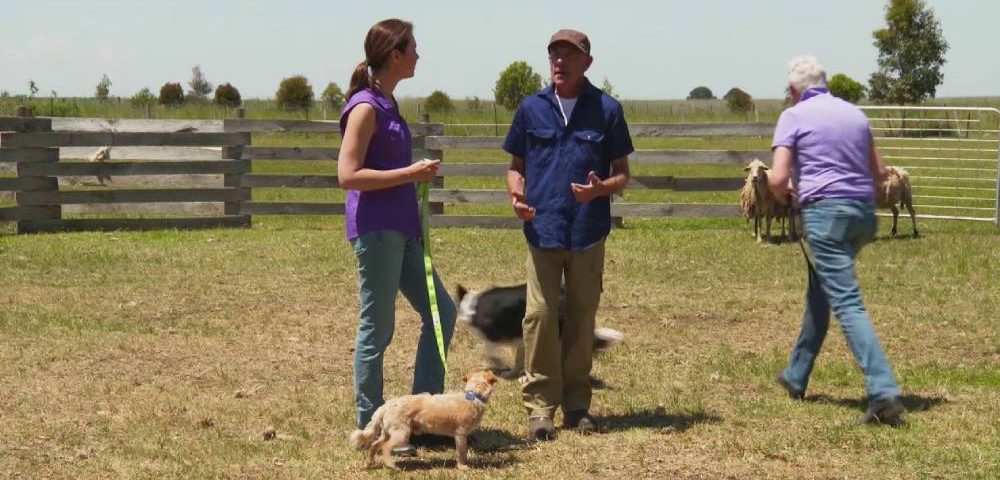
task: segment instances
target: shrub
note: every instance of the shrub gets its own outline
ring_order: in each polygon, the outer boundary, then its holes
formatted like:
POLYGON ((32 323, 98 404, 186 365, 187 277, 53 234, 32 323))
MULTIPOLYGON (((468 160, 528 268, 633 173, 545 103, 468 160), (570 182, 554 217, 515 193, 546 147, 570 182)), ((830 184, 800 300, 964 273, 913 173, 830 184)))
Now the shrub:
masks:
POLYGON ((865 90, 864 86, 850 77, 842 73, 839 73, 832 76, 828 82, 828 87, 832 95, 836 96, 852 103, 856 103, 864 96, 865 90))
POLYGON ((276 100, 279 107, 283 109, 302 110, 308 110, 312 105, 314 94, 312 87, 304 76, 300 75, 296 75, 282 80, 276 95, 276 100))
POLYGON ((711 100, 716 98, 713 93, 708 87, 704 86, 699 86, 691 90, 687 98, 689 100, 711 100))
POLYGON ((472 112, 481 112, 484 108, 482 100, 478 96, 474 96, 471 98, 467 97, 466 102, 467 109, 472 112))
POLYGON ((751 111, 753 108, 753 104, 752 97, 744 91, 738 88, 732 88, 724 97, 728 106, 733 113, 743 113, 751 111))
POLYGON ((178 82, 167 82, 161 87, 158 100, 158 103, 162 105, 181 105, 184 101, 184 95, 182 85, 178 82))
POLYGON ((334 82, 330 82, 324 90, 321 97, 324 103, 334 109, 339 110, 343 105, 345 99, 344 94, 338 84, 334 82))
POLYGON ((214 103, 221 106, 234 108, 239 107, 242 101, 240 91, 229 83, 220 84, 215 90, 214 97, 214 103))
POLYGON ((440 90, 434 90, 425 100, 425 110, 429 112, 439 113, 446 112, 451 112, 454 108, 453 104, 449 96, 444 92, 440 90))
POLYGON ((130 98, 130 103, 135 106, 139 107, 143 107, 149 105, 155 104, 157 101, 157 97, 153 95, 149 88, 145 87, 130 98))
POLYGON ((497 103, 509 110, 513 110, 517 108, 522 98, 541 88, 541 76, 533 71, 525 61, 517 61, 510 64, 501 74, 495 85, 494 93, 497 103))

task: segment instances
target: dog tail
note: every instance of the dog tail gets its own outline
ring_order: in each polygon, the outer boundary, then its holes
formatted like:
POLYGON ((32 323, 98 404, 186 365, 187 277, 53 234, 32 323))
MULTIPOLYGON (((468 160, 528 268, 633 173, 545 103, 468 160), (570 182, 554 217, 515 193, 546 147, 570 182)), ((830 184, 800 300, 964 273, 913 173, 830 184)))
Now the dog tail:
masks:
POLYGON ((624 338, 624 334, 618 330, 602 327, 594 330, 594 351, 602 351, 607 349, 618 343, 624 338))
POLYGON ((362 449, 370 447, 381 435, 382 431, 382 419, 384 415, 385 405, 378 408, 364 430, 360 429, 354 430, 349 436, 349 444, 358 449, 362 449))

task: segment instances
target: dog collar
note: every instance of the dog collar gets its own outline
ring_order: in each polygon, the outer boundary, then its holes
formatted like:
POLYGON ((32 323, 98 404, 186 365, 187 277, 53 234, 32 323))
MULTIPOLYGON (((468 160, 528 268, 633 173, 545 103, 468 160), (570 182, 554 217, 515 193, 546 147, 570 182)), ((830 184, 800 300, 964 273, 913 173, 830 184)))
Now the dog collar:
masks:
POLYGON ((464 394, 466 400, 473 401, 478 400, 483 403, 487 403, 487 399, 485 398, 477 392, 473 391, 465 391, 464 394))

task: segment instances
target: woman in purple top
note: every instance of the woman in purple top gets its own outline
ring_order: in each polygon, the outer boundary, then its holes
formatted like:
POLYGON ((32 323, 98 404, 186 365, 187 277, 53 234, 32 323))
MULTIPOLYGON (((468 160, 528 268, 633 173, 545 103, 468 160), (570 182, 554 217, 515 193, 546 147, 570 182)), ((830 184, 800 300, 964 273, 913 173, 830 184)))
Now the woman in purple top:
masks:
POLYGON ((803 226, 812 257, 801 330, 793 348, 787 367, 777 375, 777 381, 793 399, 803 399, 811 371, 828 329, 831 309, 836 316, 849 346, 863 373, 869 406, 859 422, 898 424, 905 410, 899 398, 900 390, 863 304, 854 266, 854 259, 864 245, 874 237, 876 226, 874 188, 878 179, 885 177, 885 169, 875 147, 866 116, 855 106, 830 94, 826 87, 826 74, 815 56, 802 56, 791 60, 789 76, 789 89, 795 104, 781 114, 775 129, 772 145, 774 155, 769 184, 778 198, 786 198, 790 177, 802 208, 803 226))
MULTIPOLYGON (((383 404, 383 355, 394 333, 396 293, 400 290, 420 316, 422 322, 416 355, 412 393, 439 393, 443 390, 444 370, 437 348, 427 292, 420 221, 414 183, 429 181, 436 176, 440 160, 421 160, 411 164, 411 133, 400 113, 392 93, 399 81, 413 76, 418 56, 410 22, 389 18, 376 24, 368 31, 364 46, 366 59, 357 66, 351 77, 347 101, 339 121, 343 139, 338 162, 338 181, 346 191, 346 233, 356 255, 360 300, 360 318, 353 359, 357 427, 364 428, 377 408, 383 404)), ((456 317, 456 307, 435 272, 433 276, 445 345, 450 342, 456 317)))

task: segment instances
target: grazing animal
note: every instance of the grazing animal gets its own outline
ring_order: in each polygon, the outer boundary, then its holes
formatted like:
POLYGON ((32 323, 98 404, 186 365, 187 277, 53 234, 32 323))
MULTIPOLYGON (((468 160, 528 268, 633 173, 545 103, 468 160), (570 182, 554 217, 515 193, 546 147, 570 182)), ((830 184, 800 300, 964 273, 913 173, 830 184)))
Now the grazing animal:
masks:
MULTIPOLYGON (((527 286, 524 283, 512 286, 492 287, 476 292, 471 292, 462 286, 458 286, 459 311, 458 318, 470 327, 483 339, 486 358, 489 368, 508 379, 519 378, 523 373, 524 368, 523 331, 523 319, 525 315, 527 286), (503 349, 513 345, 515 350, 513 367, 504 360, 503 349)), ((596 328, 594 334, 594 353, 605 350, 623 339, 623 333, 609 328, 596 328)), ((559 308, 561 325, 564 320, 564 309, 562 303, 559 308)))
MULTIPOLYGON (((104 146, 99 149, 90 157, 89 161, 94 163, 105 162, 111 159, 111 146, 104 146)), ((106 180, 110 181, 111 177, 105 173, 99 172, 97 175, 98 182, 103 185, 106 180)))
POLYGON ((761 161, 755 158, 743 170, 748 173, 739 196, 741 213, 748 221, 752 218, 754 222, 753 236, 760 242, 765 239, 770 239, 771 221, 776 218, 781 220, 781 236, 785 237, 785 219, 788 218, 790 237, 794 240, 797 236, 795 222, 795 213, 790 196, 783 202, 779 202, 768 186, 768 167, 761 161), (763 221, 764 227, 760 226, 763 221))
POLYGON ((896 236, 899 210, 896 205, 906 208, 910 216, 913 229, 913 237, 918 237, 919 233, 916 225, 914 208, 912 202, 912 187, 909 175, 903 168, 889 166, 887 170, 887 177, 876 187, 876 203, 879 208, 888 208, 892 211, 893 217, 891 236, 896 236))
POLYGON ((349 437, 350 444, 360 449, 367 448, 368 452, 363 467, 372 468, 376 453, 381 450, 382 464, 398 470, 391 453, 393 448, 407 443, 411 435, 418 434, 446 435, 454 437, 457 453, 457 469, 467 469, 468 435, 479 426, 497 378, 490 370, 470 372, 462 378, 466 383, 464 392, 433 395, 427 393, 397 397, 388 401, 375 411, 371 420, 365 428, 353 431, 349 437))

